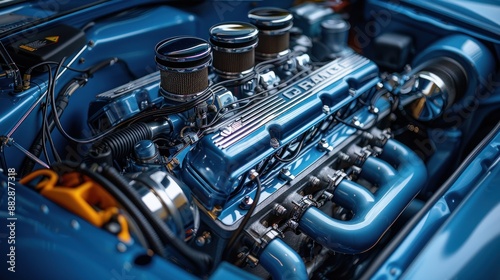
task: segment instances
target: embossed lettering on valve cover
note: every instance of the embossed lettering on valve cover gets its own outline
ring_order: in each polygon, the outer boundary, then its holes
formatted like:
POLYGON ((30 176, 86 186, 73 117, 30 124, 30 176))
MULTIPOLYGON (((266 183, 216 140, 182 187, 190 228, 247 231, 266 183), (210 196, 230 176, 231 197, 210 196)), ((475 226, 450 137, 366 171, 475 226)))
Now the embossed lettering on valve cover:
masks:
POLYGON ((281 92, 257 103, 253 106, 242 111, 231 120, 225 122, 220 125, 220 132, 214 135, 212 139, 215 145, 223 149, 228 147, 242 139, 260 127, 298 105, 304 100, 313 95, 325 87, 337 81, 359 69, 368 63, 370 60, 356 54, 351 55, 334 61, 317 70, 310 75, 302 79, 281 91, 281 92))

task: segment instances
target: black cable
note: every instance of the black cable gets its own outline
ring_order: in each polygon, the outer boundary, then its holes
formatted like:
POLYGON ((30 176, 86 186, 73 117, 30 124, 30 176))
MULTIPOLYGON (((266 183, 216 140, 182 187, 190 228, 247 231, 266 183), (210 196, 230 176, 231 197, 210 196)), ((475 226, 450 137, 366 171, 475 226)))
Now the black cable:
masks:
POLYGON ((126 180, 112 167, 108 166, 104 166, 101 171, 102 175, 118 186, 124 195, 128 197, 140 210, 148 221, 153 227, 166 244, 167 243, 177 250, 179 253, 193 263, 196 267, 200 269, 200 275, 206 275, 211 270, 213 263, 212 258, 207 254, 196 250, 188 246, 183 240, 179 239, 173 231, 159 217, 152 213, 138 194, 136 190, 132 188, 126 180))
POLYGON ((295 149, 294 153, 291 157, 287 158, 281 158, 280 156, 276 155, 273 156, 280 162, 286 163, 290 162, 297 158, 300 153, 301 150, 305 141, 307 133, 304 133, 299 143, 297 148, 295 149))
MULTIPOLYGON (((61 122, 58 115, 56 114, 55 110, 52 110, 53 116, 54 121, 56 126, 62 135, 67 139, 74 142, 82 144, 88 144, 96 141, 108 135, 120 126, 120 125, 115 126, 97 135, 90 138, 84 139, 79 139, 75 138, 68 134, 62 126, 61 122)), ((56 103, 54 94, 55 82, 54 82, 51 89, 47 92, 50 96, 51 103, 54 108, 56 107, 56 103)), ((64 57, 58 65, 55 74, 56 80, 60 69, 66 58, 64 57)))
MULTIPOLYGON (((50 61, 44 61, 46 62, 42 62, 30 67, 26 70, 25 74, 31 74, 32 71, 36 68, 42 66, 51 65, 55 65, 59 66, 61 64, 60 62, 50 61)), ((82 70, 74 68, 67 66, 62 66, 62 67, 72 71, 83 73, 87 72, 85 71, 87 70, 82 70)), ((50 72, 50 67, 49 70, 50 72)))
MULTIPOLYGON (((114 57, 92 66, 84 70, 78 70, 78 72, 84 72, 83 76, 76 77, 69 81, 62 89, 56 100, 56 107, 51 108, 53 112, 55 111, 59 118, 60 119, 69 102, 69 97, 78 89, 85 85, 87 82, 88 77, 107 66, 110 66, 120 61, 120 59, 114 57)), ((46 148, 43 147, 47 141, 41 139, 48 139, 54 158, 59 162, 61 158, 57 151, 51 134, 56 125, 52 114, 48 116, 45 113, 50 103, 49 89, 54 81, 50 67, 48 73, 49 76, 47 86, 47 94, 45 102, 45 112, 42 108, 42 131, 40 131, 30 147, 29 150, 32 154, 38 157, 46 148), (44 128, 44 122, 46 123, 44 128)), ((31 158, 25 157, 20 171, 21 177, 26 175, 33 170, 35 163, 31 158)), ((39 64, 32 66, 30 71, 37 67, 47 64, 47 63, 39 63, 39 64)), ((49 64, 54 64, 51 61, 49 64)), ((45 156, 47 158, 47 151, 45 156)), ((107 135, 102 135, 103 137, 107 135)))
MULTIPOLYGON (((47 125, 45 126, 47 138, 49 142, 52 152, 53 155, 56 162, 61 162, 62 160, 55 146, 53 139, 51 135, 50 127, 47 125)), ((46 121, 47 123, 47 120, 46 121)), ((42 128, 43 130, 43 127, 42 128)))
MULTIPOLYGON (((269 175, 272 170, 276 170, 277 165, 281 163, 281 162, 274 157, 274 155, 273 155, 269 157, 273 160, 268 167, 263 173, 260 173, 261 178, 264 178, 264 175, 269 175)), ((276 154, 279 158, 280 157, 284 156, 287 151, 289 143, 284 148, 280 149, 279 150, 276 154)))
MULTIPOLYGON (((48 126, 47 113, 49 103, 48 94, 47 94, 45 98, 45 105, 42 110, 42 143, 45 155, 47 158, 47 163, 50 165, 48 158, 46 146, 46 139, 48 139, 50 144, 53 155, 56 161, 57 162, 61 162, 61 158, 58 153, 55 147, 55 145, 51 135, 51 131, 48 126)), ((52 81, 52 72, 50 68, 49 70, 49 81, 48 88, 50 88, 50 82, 54 82, 56 81, 52 81)), ((52 110, 56 110, 56 108, 52 108, 52 110)))
POLYGON ((255 195, 253 199, 253 202, 251 206, 245 215, 243 219, 238 227, 233 233, 230 240, 229 241, 224 250, 226 253, 225 259, 228 260, 232 256, 231 252, 236 241, 245 227, 249 220, 253 214, 260 198, 261 192, 261 188, 262 188, 260 179, 258 176, 254 179, 257 184, 257 187, 255 195))
MULTIPOLYGON (((360 127, 341 119, 337 116, 335 116, 335 120, 338 122, 355 129, 362 131, 366 131, 370 130, 373 126, 371 126, 367 128, 360 127)), ((378 122, 376 121, 376 119, 374 123, 378 122)))
MULTIPOLYGON (((85 70, 80 70, 67 67, 62 65, 66 58, 64 57, 57 65, 56 71, 54 75, 53 81, 48 89, 48 94, 50 98, 52 107, 56 109, 55 94, 55 84, 59 72, 62 67, 67 68, 71 70, 91 74, 106 66, 114 64, 119 59, 113 58, 97 65, 89 68, 85 70)), ((119 125, 115 126, 104 132, 93 137, 85 139, 79 139, 75 138, 68 134, 62 126, 58 114, 52 109, 53 118, 56 126, 62 135, 67 139, 74 142, 82 144, 86 144, 94 142, 108 135, 117 128, 119 127, 119 125)), ((44 62, 46 63, 41 63, 31 67, 34 68, 44 64, 51 64, 54 62, 44 62)))
POLYGON ((267 61, 262 62, 258 64, 254 67, 254 71, 244 76, 234 79, 222 81, 218 83, 211 86, 197 98, 184 103, 179 105, 173 106, 164 107, 156 110, 146 111, 140 113, 135 117, 128 120, 127 123, 131 123, 138 121, 142 121, 148 118, 160 117, 167 114, 171 114, 180 113, 190 109, 200 104, 205 101, 212 96, 212 91, 218 87, 229 84, 253 79, 257 75, 261 69, 265 69, 266 64, 270 64, 274 62, 279 62, 288 60, 292 55, 298 54, 294 52, 285 56, 274 59, 267 61))
MULTIPOLYGON (((42 132, 41 130, 42 136, 42 143, 41 141, 43 155, 44 155, 46 159, 46 163, 50 166, 51 165, 51 161, 49 157, 48 150, 46 146, 47 137, 46 132, 47 130, 45 129, 46 125, 46 120, 44 117, 42 120, 42 132)), ((42 110, 42 116, 46 114, 46 106, 44 106, 44 107, 42 110)), ((51 147, 52 149, 52 146, 51 147)))
MULTIPOLYGON (((148 242, 150 249, 157 254, 163 257, 166 257, 165 250, 159 238, 154 229, 144 216, 142 212, 138 208, 135 202, 129 199, 118 187, 105 177, 95 172, 88 169, 84 166, 78 166, 76 170, 87 176, 96 182, 112 195, 123 208, 125 208, 130 215, 139 226, 143 232, 143 234, 146 238, 148 242)), ((66 166, 72 168, 68 163, 66 166)))
MULTIPOLYGON (((59 117, 61 117, 69 101, 69 97, 77 88, 73 85, 81 86, 81 81, 73 80, 64 87, 61 94, 56 98, 57 105, 55 110, 59 117)), ((37 157, 41 154, 42 150, 42 145, 43 131, 39 131, 35 139, 29 149, 30 152, 37 157)), ((56 149, 54 148, 53 141, 51 134, 55 127, 55 123, 53 120, 52 115, 45 117, 48 123, 46 127, 46 132, 53 151, 55 151, 54 156, 57 159, 58 154, 56 149)), ((23 177, 33 170, 35 163, 31 158, 25 157, 20 171, 21 177, 23 177)), ((47 107, 50 103, 47 93, 45 103, 47 107)), ((44 118, 43 110, 42 112, 42 118, 44 118)), ((43 124, 42 127, 43 130, 43 124)))
MULTIPOLYGON (((45 98, 45 104, 43 104, 42 111, 42 138, 41 136, 42 143, 41 141, 42 146, 42 150, 44 155, 46 159, 47 164, 50 166, 51 164, 46 145, 46 132, 45 128, 46 124, 46 117, 48 102, 48 93, 45 98)), ((48 84, 50 87, 51 74, 52 74, 50 70, 49 71, 49 84, 48 84)))
MULTIPOLYGON (((378 122, 379 113, 375 110, 374 111, 376 102, 385 94, 388 92, 386 89, 381 89, 380 91, 376 92, 372 98, 370 100, 370 104, 368 108, 368 112, 374 115, 376 117, 375 118, 368 127, 360 127, 348 122, 348 121, 342 119, 338 116, 334 117, 336 121, 345 125, 356 129, 362 131, 368 131, 372 129, 378 122)), ((360 104, 367 105, 364 102, 360 104)))

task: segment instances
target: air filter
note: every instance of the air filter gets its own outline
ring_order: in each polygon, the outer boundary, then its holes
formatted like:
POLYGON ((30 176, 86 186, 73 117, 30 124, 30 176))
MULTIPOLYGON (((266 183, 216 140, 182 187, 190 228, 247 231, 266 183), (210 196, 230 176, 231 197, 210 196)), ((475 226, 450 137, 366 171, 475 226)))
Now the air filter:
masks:
POLYGON ((287 54, 289 51, 289 31, 293 24, 293 17, 291 13, 284 9, 267 7, 257 8, 250 11, 248 15, 250 22, 259 28, 259 43, 255 50, 256 56, 259 60, 264 60, 281 56, 287 54))
POLYGON ((202 39, 194 37, 188 37, 183 36, 179 37, 175 37, 164 40, 158 43, 155 48, 155 59, 158 67, 161 73, 161 78, 160 91, 163 96, 168 99, 181 102, 191 100, 208 87, 208 66, 212 60, 211 49, 209 43, 202 39))
POLYGON ((258 40, 258 29, 252 24, 241 22, 228 22, 212 26, 209 31, 210 35, 210 40, 213 50, 213 61, 212 66, 218 74, 224 77, 233 77, 243 75, 249 73, 254 68, 255 54, 255 50, 258 40))

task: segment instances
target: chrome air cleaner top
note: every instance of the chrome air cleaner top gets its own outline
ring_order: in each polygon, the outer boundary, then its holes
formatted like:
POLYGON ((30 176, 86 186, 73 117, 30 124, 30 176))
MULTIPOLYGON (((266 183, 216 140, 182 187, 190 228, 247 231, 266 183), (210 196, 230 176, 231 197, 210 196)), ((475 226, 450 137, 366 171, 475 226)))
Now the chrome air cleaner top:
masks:
POLYGON ((288 11, 283 9, 277 8, 264 7, 254 9, 249 12, 248 17, 251 23, 258 27, 259 31, 259 43, 256 49, 256 56, 262 60, 273 58, 287 54, 289 51, 289 31, 293 24, 293 15, 288 11))
POLYGON ((254 68, 255 54, 255 50, 258 40, 258 29, 252 24, 241 22, 228 22, 212 26, 209 31, 210 35, 210 40, 213 50, 213 67, 221 76, 230 77, 238 76, 249 72, 254 68))
POLYGON ((208 86, 208 67, 212 58, 210 44, 203 39, 192 37, 181 36, 167 39, 160 42, 155 46, 156 63, 161 73, 161 79, 160 92, 165 98, 176 101, 186 101, 191 99, 199 93, 203 92, 208 86))

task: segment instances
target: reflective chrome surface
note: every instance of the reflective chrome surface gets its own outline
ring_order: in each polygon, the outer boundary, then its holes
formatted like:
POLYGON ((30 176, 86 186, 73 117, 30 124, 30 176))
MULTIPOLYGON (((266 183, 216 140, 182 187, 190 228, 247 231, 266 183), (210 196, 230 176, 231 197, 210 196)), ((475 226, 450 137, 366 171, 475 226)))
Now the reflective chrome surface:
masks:
POLYGON ((257 39, 258 29, 253 25, 249 23, 241 22, 227 22, 212 26, 209 31, 210 37, 213 43, 217 43, 238 44, 250 42, 254 43, 253 40, 257 39))
POLYGON ((196 230, 195 225, 199 223, 193 219, 198 216, 194 212, 194 207, 189 200, 179 182, 172 177, 166 172, 157 170, 145 173, 138 173, 130 175, 133 180, 130 184, 135 188, 150 211, 170 225, 175 231, 178 237, 182 238, 186 238, 186 231, 191 231, 196 230), (190 226, 193 228, 185 228, 190 226))
POLYGON ((158 43, 155 48, 156 61, 158 66, 161 70, 166 70, 184 72, 195 71, 208 66, 211 60, 211 47, 209 43, 202 39, 194 37, 180 36, 182 37, 175 37, 164 40, 158 43))
POLYGON ((250 11, 249 12, 248 16, 251 22, 260 28, 264 27, 268 27, 268 29, 273 29, 276 27, 284 27, 290 24, 293 18, 292 14, 288 11, 284 9, 269 7, 263 7, 261 8, 257 8, 250 11))
POLYGON ((419 91, 422 97, 414 101, 411 105, 411 112, 413 117, 422 121, 429 121, 441 115, 447 106, 448 100, 448 90, 445 83, 443 81, 439 76, 433 73, 425 71, 421 71, 417 76, 417 80, 415 86, 416 91, 419 91))

